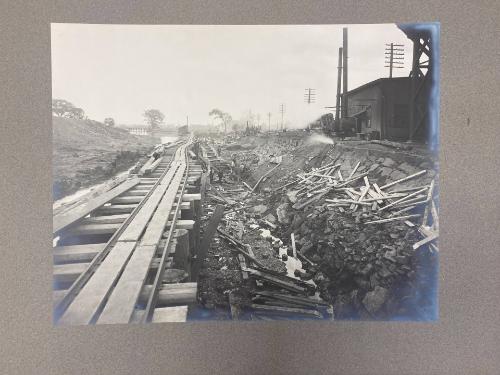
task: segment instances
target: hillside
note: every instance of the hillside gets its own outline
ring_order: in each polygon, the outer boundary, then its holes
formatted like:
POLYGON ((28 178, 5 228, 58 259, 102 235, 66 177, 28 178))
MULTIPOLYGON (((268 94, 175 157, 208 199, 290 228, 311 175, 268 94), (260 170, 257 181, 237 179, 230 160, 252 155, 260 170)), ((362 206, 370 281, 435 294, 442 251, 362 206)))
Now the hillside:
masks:
POLYGON ((93 185, 129 168, 148 152, 159 140, 150 137, 130 135, 125 129, 111 128, 95 121, 53 117, 53 196, 54 200, 58 199, 74 192, 81 188, 93 185))

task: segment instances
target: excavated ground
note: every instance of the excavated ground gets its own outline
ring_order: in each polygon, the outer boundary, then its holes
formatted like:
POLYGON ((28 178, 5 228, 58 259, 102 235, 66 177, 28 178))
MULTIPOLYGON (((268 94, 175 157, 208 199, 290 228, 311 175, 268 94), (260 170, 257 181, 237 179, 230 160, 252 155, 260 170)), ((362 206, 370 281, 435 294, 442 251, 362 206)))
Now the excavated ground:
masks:
MULTIPOLYGON (((358 172, 369 172, 369 179, 381 186, 426 168, 427 174, 394 186, 392 190, 427 185, 433 179, 437 182, 438 160, 423 146, 404 146, 402 150, 362 141, 336 141, 334 145, 311 141, 310 135, 303 132, 288 132, 273 136, 247 136, 235 139, 231 143, 223 145, 217 140, 212 140, 214 145, 221 148, 221 155, 229 164, 233 159, 240 166, 240 177, 252 188, 267 171, 279 164, 259 185, 253 194, 233 175, 228 175, 223 183, 215 182, 205 204, 208 217, 215 204, 221 204, 220 197, 226 198, 226 212, 243 207, 244 209, 225 215, 219 227, 251 245, 257 258, 270 267, 283 267, 278 248, 260 236, 260 229, 266 228, 290 249, 290 234, 294 234, 298 252, 313 263, 305 273, 317 285, 320 296, 333 305, 335 319, 426 320, 437 318, 437 283, 438 255, 425 246, 413 251, 412 245, 420 239, 417 227, 410 227, 401 221, 372 225, 362 223, 369 214, 363 211, 354 212, 332 209, 325 204, 324 197, 300 209, 293 208, 296 198, 293 184, 281 190, 276 189, 295 180, 298 173, 333 162, 341 164, 341 173, 348 174, 359 161, 358 172)), ((230 296, 233 303, 247 297, 238 261, 230 246, 223 238, 216 236, 202 270, 199 288, 200 302, 222 320, 229 318, 230 296)))

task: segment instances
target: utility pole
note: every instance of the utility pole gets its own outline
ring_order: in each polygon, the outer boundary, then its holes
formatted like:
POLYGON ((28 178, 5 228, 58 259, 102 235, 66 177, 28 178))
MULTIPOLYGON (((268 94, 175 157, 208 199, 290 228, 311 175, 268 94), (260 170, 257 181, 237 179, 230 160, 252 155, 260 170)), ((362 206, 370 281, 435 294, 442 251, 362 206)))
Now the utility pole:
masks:
POLYGON ((271 125, 271 114, 269 111, 268 116, 268 128, 270 134, 271 131, 270 129, 271 125))
POLYGON ((343 45, 342 49, 343 61, 343 92, 341 109, 342 114, 342 118, 347 118, 348 114, 348 101, 347 97, 348 87, 348 34, 348 28, 343 28, 343 45))
POLYGON ((309 89, 305 89, 305 94, 304 99, 305 97, 305 102, 308 104, 314 103, 315 101, 315 89, 307 88, 309 89))
POLYGON ((281 131, 283 131, 284 121, 284 113, 285 111, 284 104, 282 104, 280 105, 281 121, 281 131))
POLYGON ((385 67, 389 67, 389 78, 393 78, 393 68, 404 68, 404 45, 391 43, 386 45, 385 52, 385 67))

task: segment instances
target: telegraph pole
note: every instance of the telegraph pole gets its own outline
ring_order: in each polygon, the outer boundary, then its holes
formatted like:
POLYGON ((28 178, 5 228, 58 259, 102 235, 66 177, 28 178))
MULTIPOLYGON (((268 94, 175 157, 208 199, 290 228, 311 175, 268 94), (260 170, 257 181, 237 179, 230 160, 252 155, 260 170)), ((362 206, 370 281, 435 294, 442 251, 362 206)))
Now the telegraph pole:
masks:
POLYGON ((305 94, 304 98, 306 103, 309 104, 314 103, 315 101, 315 89, 309 88, 307 89, 305 89, 305 94))
POLYGON ((282 104, 280 105, 281 121, 281 131, 283 131, 284 121, 284 113, 285 111, 284 104, 282 104))
POLYGON ((268 127, 269 133, 271 132, 270 127, 271 129, 271 114, 269 111, 268 116, 268 127))
POLYGON ((393 78, 393 68, 404 68, 404 45, 400 44, 389 43, 391 44, 386 44, 385 53, 385 67, 389 67, 389 78, 393 78))

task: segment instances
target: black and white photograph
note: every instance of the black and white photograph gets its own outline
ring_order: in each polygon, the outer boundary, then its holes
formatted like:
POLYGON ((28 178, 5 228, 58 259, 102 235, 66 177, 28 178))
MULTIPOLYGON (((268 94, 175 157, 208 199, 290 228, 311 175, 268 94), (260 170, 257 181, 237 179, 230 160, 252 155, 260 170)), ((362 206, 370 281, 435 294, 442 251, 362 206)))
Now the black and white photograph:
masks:
POLYGON ((51 23, 52 122, 52 215, 53 225, 52 272, 53 324, 57 326, 217 321, 247 321, 262 322, 288 320, 347 321, 439 321, 439 237, 440 191, 439 175, 440 23, 273 25, 142 25, 51 23))

